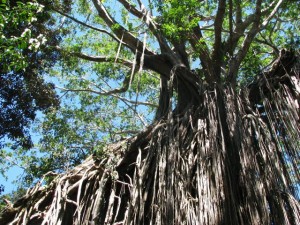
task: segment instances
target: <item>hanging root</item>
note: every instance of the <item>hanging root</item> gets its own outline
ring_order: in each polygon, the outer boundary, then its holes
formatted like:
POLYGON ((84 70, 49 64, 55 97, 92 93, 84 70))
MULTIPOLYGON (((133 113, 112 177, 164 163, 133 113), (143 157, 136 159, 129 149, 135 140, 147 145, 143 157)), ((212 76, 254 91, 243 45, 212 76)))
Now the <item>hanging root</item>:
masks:
POLYGON ((102 161, 96 157, 89 157, 84 163, 65 174, 57 176, 48 187, 36 186, 22 199, 2 213, 0 224, 78 224, 82 225, 95 224, 135 225, 148 224, 197 224, 201 225, 232 224, 238 225, 243 224, 279 224, 296 225, 300 223, 299 184, 300 179, 299 168, 300 157, 299 98, 299 73, 293 73, 289 78, 290 82, 271 84, 267 78, 258 89, 258 95, 254 99, 250 88, 239 93, 228 87, 221 90, 216 87, 204 90, 202 106, 196 109, 186 110, 186 113, 179 116, 170 112, 168 116, 153 125, 136 137, 107 147, 108 156, 102 161))

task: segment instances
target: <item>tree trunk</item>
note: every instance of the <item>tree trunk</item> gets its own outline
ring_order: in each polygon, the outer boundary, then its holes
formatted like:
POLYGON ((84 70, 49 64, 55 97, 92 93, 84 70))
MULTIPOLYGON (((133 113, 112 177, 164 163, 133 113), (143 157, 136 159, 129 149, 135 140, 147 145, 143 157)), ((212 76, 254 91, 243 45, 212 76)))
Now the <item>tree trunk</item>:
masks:
POLYGON ((37 185, 31 190, 11 208, 7 207, 0 219, 0 224, 125 224, 178 224, 223 225, 300 224, 299 184, 300 178, 299 169, 299 142, 300 138, 299 123, 299 66, 293 53, 286 52, 277 61, 269 72, 261 75, 249 87, 238 91, 230 84, 213 83, 203 85, 190 70, 180 68, 171 71, 169 79, 162 79, 160 107, 154 123, 135 137, 107 146, 107 157, 99 158, 92 156, 69 172, 57 176, 48 187, 37 185), (172 109, 174 99, 172 95, 173 90, 177 92, 177 107, 172 109))

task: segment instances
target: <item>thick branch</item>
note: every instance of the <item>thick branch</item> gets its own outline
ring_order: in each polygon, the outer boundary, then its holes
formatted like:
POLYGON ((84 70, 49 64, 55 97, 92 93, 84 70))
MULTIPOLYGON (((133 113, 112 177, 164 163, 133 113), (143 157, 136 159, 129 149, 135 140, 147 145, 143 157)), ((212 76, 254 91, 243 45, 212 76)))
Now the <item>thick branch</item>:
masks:
POLYGON ((126 9, 129 12, 146 23, 149 29, 157 39, 159 43, 161 50, 161 52, 171 52, 171 50, 166 40, 163 36, 159 31, 158 26, 150 15, 149 11, 147 10, 146 9, 142 3, 140 3, 140 5, 142 9, 142 11, 139 10, 127 1, 125 0, 118 0, 126 9))
POLYGON ((242 15, 241 4, 241 0, 236 0, 236 24, 238 25, 242 23, 242 15))
POLYGON ((199 55, 200 61, 202 66, 206 72, 205 74, 207 82, 209 82, 212 80, 213 72, 213 64, 211 59, 210 56, 208 47, 203 39, 202 33, 200 28, 201 27, 197 26, 193 28, 193 30, 192 34, 189 35, 188 39, 195 52, 197 52, 199 55))
POLYGON ((258 76, 256 80, 248 86, 249 92, 249 99, 252 104, 253 105, 257 104, 261 104, 262 95, 259 93, 263 92, 267 96, 272 96, 270 92, 270 86, 275 87, 279 86, 279 83, 287 85, 291 89, 289 90, 294 90, 291 80, 291 76, 293 76, 293 68, 297 62, 297 58, 294 52, 283 50, 281 50, 279 58, 274 62, 271 68, 268 72, 264 72, 259 76, 258 76))
POLYGON ((138 10, 135 6, 129 3, 128 1, 124 0, 118 0, 118 2, 120 2, 126 9, 126 10, 135 16, 141 19, 145 19, 144 20, 146 23, 147 19, 150 20, 150 18, 144 18, 148 15, 145 15, 142 11, 138 10))
POLYGON ((175 52, 176 52, 183 63, 186 67, 190 69, 190 67, 188 59, 188 55, 186 51, 186 49, 185 42, 180 40, 181 41, 174 41, 173 43, 175 52))
POLYGON ((233 0, 229 0, 229 11, 228 15, 229 19, 229 44, 230 42, 229 50, 229 54, 232 58, 233 54, 232 44, 233 28, 233 0))
POLYGON ((115 34, 118 38, 125 42, 131 50, 135 53, 137 49, 140 53, 144 52, 146 54, 153 55, 154 53, 144 46, 144 44, 127 30, 122 26, 113 18, 110 15, 106 10, 102 3, 98 0, 93 0, 93 3, 99 15, 111 29, 115 34))
POLYGON ((226 0, 220 0, 218 6, 218 8, 215 21, 214 24, 214 31, 215 39, 213 48, 212 59, 214 64, 215 70, 215 72, 214 77, 219 80, 220 76, 221 67, 222 53, 223 55, 221 46, 222 42, 222 29, 225 12, 226 0))
POLYGON ((144 63, 143 65, 145 69, 148 69, 153 71, 167 78, 171 77, 170 76, 170 72, 173 67, 173 63, 169 60, 170 57, 166 54, 161 54, 159 55, 145 55, 144 59, 144 63))

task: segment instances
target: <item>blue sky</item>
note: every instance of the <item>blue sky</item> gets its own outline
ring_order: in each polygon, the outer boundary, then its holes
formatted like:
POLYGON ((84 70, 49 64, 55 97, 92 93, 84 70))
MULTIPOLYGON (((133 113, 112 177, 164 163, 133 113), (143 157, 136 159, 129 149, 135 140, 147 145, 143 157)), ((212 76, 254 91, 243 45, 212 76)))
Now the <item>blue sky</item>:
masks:
POLYGON ((17 186, 13 183, 15 181, 22 175, 23 171, 24 170, 16 166, 12 166, 7 172, 7 179, 0 174, 0 185, 1 183, 4 187, 5 188, 3 194, 8 194, 12 192, 17 190, 17 186))

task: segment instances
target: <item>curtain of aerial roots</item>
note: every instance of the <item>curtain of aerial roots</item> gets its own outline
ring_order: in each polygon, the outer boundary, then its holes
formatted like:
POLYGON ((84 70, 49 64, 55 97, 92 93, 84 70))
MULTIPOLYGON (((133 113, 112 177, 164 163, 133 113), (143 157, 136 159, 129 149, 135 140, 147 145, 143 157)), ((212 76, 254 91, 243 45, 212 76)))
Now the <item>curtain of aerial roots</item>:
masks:
POLYGON ((128 166, 134 168, 127 175, 117 169, 118 160, 113 156, 100 165, 90 159, 69 173, 56 179, 53 186, 48 189, 31 193, 33 200, 16 215, 14 224, 127 224, 135 225, 150 224, 197 224, 201 225, 234 224, 260 224, 300 224, 299 185, 299 109, 292 91, 283 85, 267 97, 263 98, 261 105, 257 105, 257 110, 250 109, 250 104, 247 100, 247 93, 235 95, 229 87, 223 92, 216 90, 204 91, 203 104, 199 109, 177 118, 170 113, 168 119, 160 122, 153 128, 151 141, 144 148, 136 149, 138 153, 134 163, 128 166))
POLYGON ((299 155, 299 133, 297 107, 290 92, 285 86, 281 90, 272 95, 272 102, 266 99, 261 106, 266 110, 259 116, 259 112, 249 112, 249 105, 247 99, 235 98, 230 88, 222 94, 216 91, 206 92, 203 109, 178 119, 170 119, 157 130, 150 143, 147 156, 143 161, 140 154, 136 162, 136 169, 131 192, 131 200, 126 224, 238 224, 300 224, 300 206, 298 200, 299 175, 298 171, 299 155))

